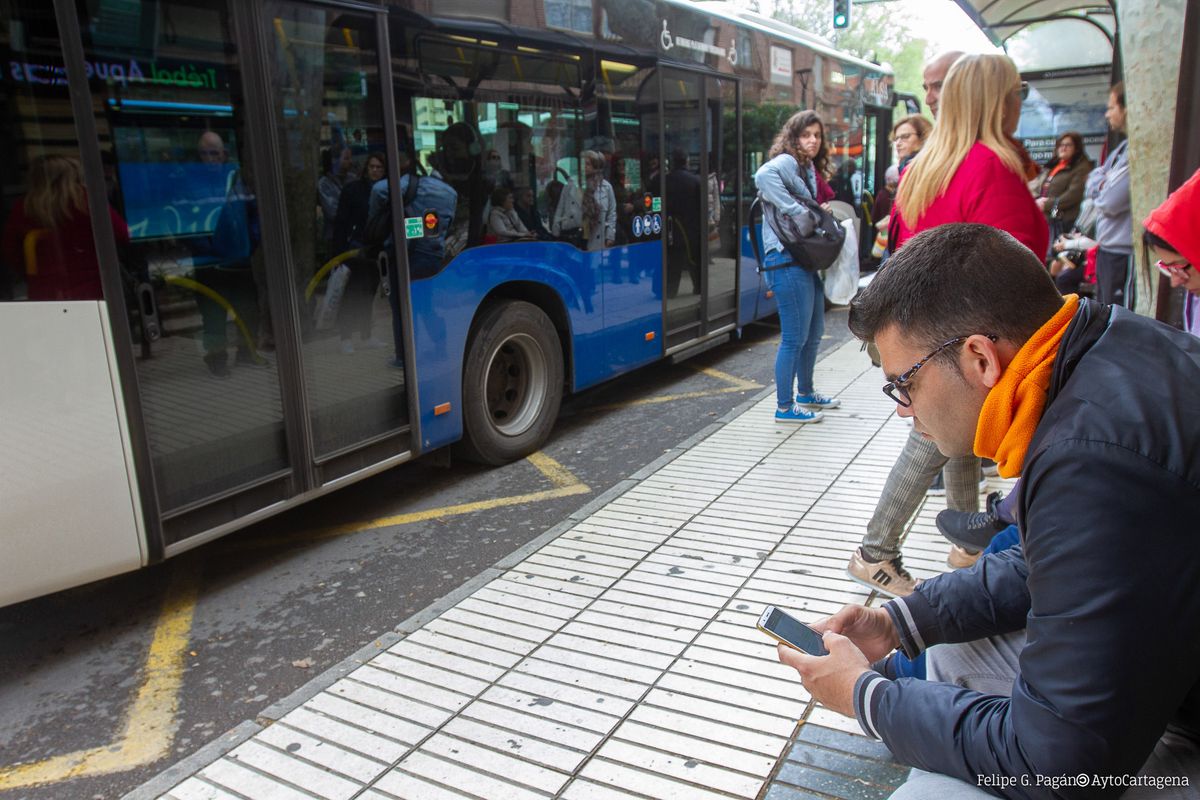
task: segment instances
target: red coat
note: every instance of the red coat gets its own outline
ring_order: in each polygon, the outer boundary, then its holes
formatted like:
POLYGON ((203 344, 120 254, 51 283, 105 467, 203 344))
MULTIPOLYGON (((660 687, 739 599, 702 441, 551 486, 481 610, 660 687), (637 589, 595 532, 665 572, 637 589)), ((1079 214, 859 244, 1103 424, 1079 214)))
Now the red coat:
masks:
POLYGON ((816 173, 817 195, 816 199, 818 203, 822 204, 836 198, 836 193, 820 173, 816 173))
MULTIPOLYGON (((911 226, 903 219, 897 205, 893 210, 893 219, 900 219, 895 245, 897 249, 915 234, 940 225, 958 222, 981 223, 1006 231, 1031 250, 1041 260, 1047 255, 1049 244, 1049 228, 1044 215, 1038 210, 1023 176, 1011 171, 994 152, 980 142, 976 142, 952 178, 945 192, 938 196, 919 218, 915 226, 911 226)), ((910 172, 906 171, 901 183, 910 172)))
MULTIPOLYGON (((26 264, 24 247, 25 237, 34 230, 46 230, 25 213, 24 198, 19 198, 4 225, 2 247, 5 262, 14 273, 27 279, 28 300, 98 300, 103 298, 99 268, 89 215, 85 212, 74 214, 55 230, 46 232, 34 248, 35 264, 26 264), (30 269, 37 270, 28 275, 30 269)), ((109 207, 110 220, 118 246, 123 247, 129 243, 128 227, 118 213, 109 207)))

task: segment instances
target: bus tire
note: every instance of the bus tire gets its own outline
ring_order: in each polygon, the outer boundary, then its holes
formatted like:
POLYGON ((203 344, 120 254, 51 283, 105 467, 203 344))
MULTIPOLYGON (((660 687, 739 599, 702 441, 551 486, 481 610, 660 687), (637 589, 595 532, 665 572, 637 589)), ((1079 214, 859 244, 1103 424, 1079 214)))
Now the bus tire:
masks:
POLYGON ((556 420, 561 401, 564 378, 563 354, 556 329, 543 311, 533 304, 522 301, 504 301, 485 310, 476 325, 468 347, 463 376, 463 415, 464 437, 458 450, 465 459, 486 464, 499 465, 524 457, 537 450, 547 439, 556 420))

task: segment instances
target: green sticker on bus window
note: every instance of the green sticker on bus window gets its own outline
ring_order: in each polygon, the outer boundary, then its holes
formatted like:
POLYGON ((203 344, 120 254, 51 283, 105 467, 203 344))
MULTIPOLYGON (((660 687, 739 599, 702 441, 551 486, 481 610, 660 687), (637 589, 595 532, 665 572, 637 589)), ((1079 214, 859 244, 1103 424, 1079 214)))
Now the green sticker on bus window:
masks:
POLYGON ((661 197, 653 197, 651 211, 654 212, 661 212, 662 208, 662 201, 661 197))
POLYGON ((405 218, 405 235, 406 239, 422 238, 424 234, 422 217, 405 218))

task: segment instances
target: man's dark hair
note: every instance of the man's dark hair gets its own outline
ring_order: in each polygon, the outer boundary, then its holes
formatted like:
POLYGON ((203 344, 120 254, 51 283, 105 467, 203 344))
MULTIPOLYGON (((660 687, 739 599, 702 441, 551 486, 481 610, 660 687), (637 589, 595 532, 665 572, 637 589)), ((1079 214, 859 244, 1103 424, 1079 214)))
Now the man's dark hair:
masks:
POLYGON ((1124 81, 1119 81, 1110 87, 1110 94, 1115 96, 1119 105, 1122 110, 1126 109, 1126 94, 1124 81))
POLYGON ((513 194, 512 190, 505 186, 497 186, 493 191, 490 199, 493 207, 498 208, 503 206, 509 196, 513 194))
POLYGON ((981 224, 955 223, 932 228, 913 237, 889 260, 866 289, 852 302, 848 326, 857 338, 872 342, 880 331, 894 324, 909 339, 932 349, 956 337, 975 334, 994 334, 1020 346, 1062 307, 1062 298, 1041 261, 1026 247, 1005 231, 981 224))

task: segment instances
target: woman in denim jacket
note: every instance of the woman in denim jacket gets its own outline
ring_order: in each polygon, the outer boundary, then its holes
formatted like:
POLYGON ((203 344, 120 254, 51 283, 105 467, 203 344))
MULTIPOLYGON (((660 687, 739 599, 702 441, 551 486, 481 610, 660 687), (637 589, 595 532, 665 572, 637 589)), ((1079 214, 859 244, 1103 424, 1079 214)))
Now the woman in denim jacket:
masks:
MULTIPOLYGON (((777 234, 765 220, 763 230, 765 281, 776 298, 781 328, 781 339, 775 367, 777 394, 776 422, 805 423, 821 421, 823 409, 838 407, 841 401, 817 393, 813 385, 813 371, 824 327, 824 292, 820 274, 797 265, 781 244, 777 234)), ((822 119, 815 111, 805 110, 796 113, 786 122, 775 139, 769 152, 770 160, 757 171, 754 178, 758 192, 786 215, 810 213, 794 197, 817 198, 818 177, 826 170, 827 156, 822 119)))

